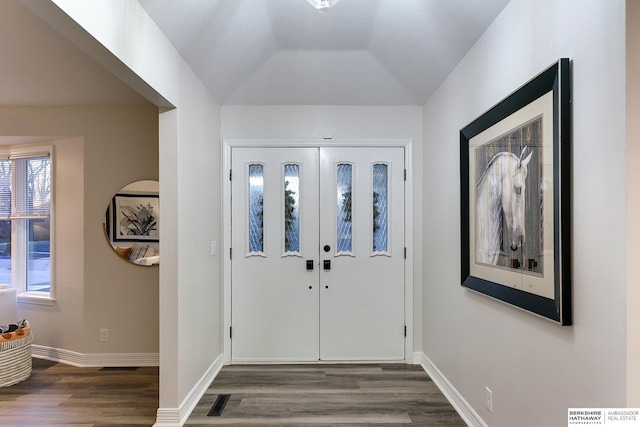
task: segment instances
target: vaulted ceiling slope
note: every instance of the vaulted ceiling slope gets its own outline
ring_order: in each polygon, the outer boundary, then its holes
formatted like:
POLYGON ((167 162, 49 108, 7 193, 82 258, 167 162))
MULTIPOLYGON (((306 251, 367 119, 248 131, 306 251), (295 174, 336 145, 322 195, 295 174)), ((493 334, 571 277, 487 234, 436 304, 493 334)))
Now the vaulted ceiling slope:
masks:
POLYGON ((222 104, 255 105, 422 105, 494 20, 510 0, 341 0, 325 14, 320 14, 304 0, 138 0, 216 98, 222 104))

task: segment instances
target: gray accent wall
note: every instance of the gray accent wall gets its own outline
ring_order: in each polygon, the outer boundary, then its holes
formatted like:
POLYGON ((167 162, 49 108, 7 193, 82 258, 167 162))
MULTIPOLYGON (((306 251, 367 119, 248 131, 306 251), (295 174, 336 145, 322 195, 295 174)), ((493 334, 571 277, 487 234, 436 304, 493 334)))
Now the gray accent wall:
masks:
POLYGON ((423 307, 424 353, 483 420, 492 427, 566 425, 569 407, 624 407, 626 403, 626 363, 625 193, 625 1, 558 1, 512 0, 424 107, 424 181, 424 201, 431 209, 424 209, 423 307), (573 326, 563 327, 461 287, 460 274, 459 130, 561 57, 571 57, 573 85, 572 224, 573 326), (485 386, 493 391, 493 413, 486 410, 484 402, 485 386))

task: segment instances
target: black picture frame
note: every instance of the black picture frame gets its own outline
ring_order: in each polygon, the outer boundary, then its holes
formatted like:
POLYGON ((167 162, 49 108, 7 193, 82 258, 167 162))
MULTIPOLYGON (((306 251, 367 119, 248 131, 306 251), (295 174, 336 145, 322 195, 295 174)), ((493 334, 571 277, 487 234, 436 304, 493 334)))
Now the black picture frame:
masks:
POLYGON ((113 221, 111 225, 112 239, 115 242, 159 242, 159 196, 156 194, 136 194, 118 193, 112 199, 111 209, 112 213, 113 221))
POLYGON ((461 276, 462 286, 553 321, 561 325, 571 325, 570 168, 571 122, 570 59, 561 58, 462 129, 460 135, 461 223, 461 276))

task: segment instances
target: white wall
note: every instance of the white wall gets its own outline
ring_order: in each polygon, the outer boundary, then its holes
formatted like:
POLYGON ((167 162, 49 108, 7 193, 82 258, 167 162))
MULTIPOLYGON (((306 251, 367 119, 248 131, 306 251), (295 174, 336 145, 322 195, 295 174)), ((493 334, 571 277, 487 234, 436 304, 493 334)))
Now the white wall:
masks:
POLYGON ((56 302, 51 307, 20 302, 19 315, 30 320, 34 329, 34 344, 85 354, 96 353, 145 353, 155 358, 158 352, 158 269, 133 266, 116 256, 107 242, 103 230, 104 215, 112 196, 125 184, 140 179, 158 179, 157 109, 151 106, 133 107, 0 107, 0 135, 21 136, 67 136, 55 138, 55 262, 56 302), (110 339, 108 343, 99 342, 99 328, 110 328, 110 339), (130 333, 132 324, 146 332, 141 335, 130 333))
POLYGON ((424 201, 424 352, 489 426, 539 426, 566 425, 568 407, 618 407, 626 405, 625 360, 626 355, 625 316, 625 42, 624 1, 544 0, 512 0, 488 30, 430 99, 424 109, 424 201), (573 60, 572 248, 573 302, 574 326, 563 327, 460 287, 459 130, 559 58, 568 57, 573 60), (493 391, 494 413, 485 409, 483 400, 485 385, 493 391))
POLYGON ((157 423, 176 425, 186 415, 200 381, 222 353, 221 334, 221 288, 220 257, 210 257, 211 240, 220 240, 220 171, 216 166, 220 164, 220 109, 217 103, 136 0, 96 0, 89 2, 82 0, 53 0, 48 2, 21 0, 27 6, 90 55, 157 105, 165 106, 170 104, 177 109, 160 115, 159 130, 159 165, 162 218, 160 250, 163 257, 160 268, 160 406, 157 423))
MULTIPOLYGON (((422 235, 422 169, 421 165, 422 151, 422 108, 413 106, 370 107, 362 106, 222 106, 222 139, 269 139, 292 140, 296 139, 321 140, 325 136, 331 136, 334 140, 353 139, 413 139, 414 209, 414 236, 422 235)), ((422 256, 421 240, 417 238, 414 242, 414 309, 414 352, 422 348, 421 318, 422 310, 421 302, 422 296, 421 280, 422 274, 422 267, 419 261, 422 256)), ((408 360, 412 360, 412 355, 407 355, 408 360)))
POLYGON ((410 106, 381 106, 377 107, 365 106, 244 106, 224 105, 222 109, 222 139, 322 139, 326 134, 336 139, 381 139, 404 138, 414 139, 416 146, 420 146, 422 138, 422 107, 410 106))

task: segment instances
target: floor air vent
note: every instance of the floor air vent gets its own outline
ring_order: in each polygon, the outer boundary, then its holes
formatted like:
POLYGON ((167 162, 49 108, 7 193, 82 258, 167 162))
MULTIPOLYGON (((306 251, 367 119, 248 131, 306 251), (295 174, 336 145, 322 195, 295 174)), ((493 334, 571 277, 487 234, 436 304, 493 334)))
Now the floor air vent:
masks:
POLYGON ((208 413, 207 416, 220 416, 230 397, 230 395, 228 394, 223 394, 218 396, 212 407, 208 413))
POLYGON ((135 371, 139 368, 137 367, 104 367, 99 370, 100 371, 107 372, 126 371, 135 371))

